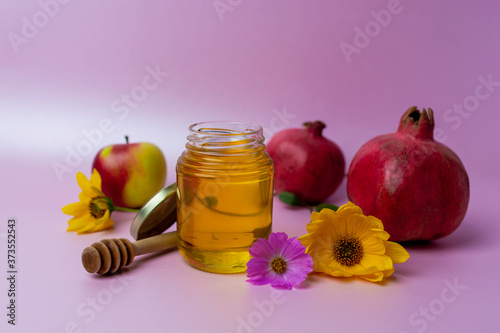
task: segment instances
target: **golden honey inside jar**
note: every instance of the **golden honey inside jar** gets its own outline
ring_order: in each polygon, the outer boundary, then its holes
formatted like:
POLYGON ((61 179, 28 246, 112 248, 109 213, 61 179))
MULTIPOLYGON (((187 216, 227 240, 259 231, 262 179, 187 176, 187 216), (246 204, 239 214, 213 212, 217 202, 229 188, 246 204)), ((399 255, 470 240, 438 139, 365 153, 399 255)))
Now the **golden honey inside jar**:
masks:
POLYGON ((267 238, 271 232, 272 220, 273 176, 274 170, 272 161, 265 151, 263 132, 261 126, 236 122, 205 122, 190 126, 186 149, 179 158, 177 164, 178 207, 177 212, 177 230, 179 241, 178 246, 180 252, 189 264, 201 270, 217 273, 238 273, 246 270, 246 264, 250 258, 248 250, 258 238, 267 238))

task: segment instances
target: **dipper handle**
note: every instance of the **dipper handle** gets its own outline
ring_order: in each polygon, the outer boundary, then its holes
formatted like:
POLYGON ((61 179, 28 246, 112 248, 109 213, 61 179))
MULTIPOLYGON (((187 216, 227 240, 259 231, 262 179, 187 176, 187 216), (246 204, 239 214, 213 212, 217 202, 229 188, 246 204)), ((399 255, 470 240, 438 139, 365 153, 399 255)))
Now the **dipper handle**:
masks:
POLYGON ((116 239, 104 239, 99 242, 95 242, 91 246, 84 249, 82 253, 82 263, 86 271, 90 273, 106 274, 107 273, 114 273, 123 267, 129 265, 133 261, 136 256, 158 251, 170 249, 176 247, 177 243, 177 234, 175 231, 139 240, 133 243, 124 238, 116 239))

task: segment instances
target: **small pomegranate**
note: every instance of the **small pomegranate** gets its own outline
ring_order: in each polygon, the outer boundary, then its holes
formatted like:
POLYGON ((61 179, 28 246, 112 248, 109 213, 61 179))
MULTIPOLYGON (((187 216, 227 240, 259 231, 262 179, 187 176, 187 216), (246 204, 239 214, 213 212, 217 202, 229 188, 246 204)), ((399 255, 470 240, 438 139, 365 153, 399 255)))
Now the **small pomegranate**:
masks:
POLYGON ((273 160, 275 165, 274 186, 275 191, 279 193, 285 191, 290 192, 306 203, 318 203, 329 197, 339 186, 344 176, 345 168, 344 157, 339 147, 333 142, 322 136, 322 132, 326 125, 320 121, 304 123, 302 128, 285 129, 275 134, 267 144, 267 151, 273 160))
POLYGON ((382 220, 385 228, 393 241, 429 240, 441 238, 448 235, 458 228, 465 216, 469 200, 469 179, 464 167, 458 156, 444 144, 434 141, 433 137, 434 121, 432 109, 419 111, 415 106, 405 112, 400 121, 397 133, 382 135, 374 138, 363 145, 354 157, 349 168, 347 185, 348 199, 361 207, 365 214, 374 216, 382 220))

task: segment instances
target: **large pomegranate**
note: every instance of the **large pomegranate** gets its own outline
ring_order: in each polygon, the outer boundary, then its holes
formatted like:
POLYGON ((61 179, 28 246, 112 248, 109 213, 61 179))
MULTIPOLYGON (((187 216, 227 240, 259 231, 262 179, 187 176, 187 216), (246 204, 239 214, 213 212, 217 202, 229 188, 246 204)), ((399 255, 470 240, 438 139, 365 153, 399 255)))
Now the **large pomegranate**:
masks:
POLYGON ((433 137, 434 121, 432 109, 419 111, 415 106, 405 112, 400 121, 397 133, 382 135, 374 138, 363 145, 353 158, 348 173, 347 190, 349 199, 362 208, 365 214, 374 216, 382 220, 385 228, 393 241, 430 240, 439 238, 449 235, 460 225, 467 211, 469 199, 469 179, 464 167, 458 156, 444 144, 434 141, 433 137))
POLYGON ((293 128, 283 130, 273 135, 267 146, 267 151, 273 160, 275 168, 274 181, 274 188, 277 193, 287 191, 294 194, 303 201, 307 203, 318 203, 329 197, 339 186, 344 176, 345 168, 345 161, 341 150, 335 143, 322 136, 322 132, 326 125, 320 121, 306 122, 303 128, 293 128))

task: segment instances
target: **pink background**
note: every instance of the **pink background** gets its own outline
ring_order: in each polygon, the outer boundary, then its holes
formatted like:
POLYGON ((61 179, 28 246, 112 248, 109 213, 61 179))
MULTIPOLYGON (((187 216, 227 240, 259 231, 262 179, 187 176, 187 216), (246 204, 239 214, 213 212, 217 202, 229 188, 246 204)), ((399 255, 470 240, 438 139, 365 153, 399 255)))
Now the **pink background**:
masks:
MULTIPOLYGON (((55 0, 0 2, 0 109, 2 117, 0 136, 2 187, 0 237, 1 253, 6 253, 6 221, 10 216, 18 219, 18 324, 15 329, 6 323, 7 282, 0 277, 1 331, 40 332, 168 331, 173 332, 484 332, 500 332, 498 273, 500 246, 495 234, 500 231, 496 213, 500 194, 499 160, 500 54, 500 5, 497 1, 431 0, 371 1, 271 1, 220 0, 227 10, 219 16, 212 1, 73 1, 55 6, 55 0), (177 251, 138 259, 126 273, 113 277, 91 276, 82 269, 79 256, 84 247, 105 237, 128 237, 132 213, 113 213, 116 229, 87 235, 65 232, 68 218, 60 207, 77 200, 76 171, 89 175, 93 156, 105 145, 122 142, 125 133, 135 142, 148 141, 157 144, 168 158, 168 184, 175 180, 175 162, 183 148, 188 125, 199 121, 236 120, 257 123, 265 127, 267 136, 285 127, 299 127, 303 121, 323 120, 327 125, 324 134, 342 147, 348 164, 359 147, 373 136, 394 131, 403 112, 412 105, 434 108, 440 139, 460 156, 471 178, 470 209, 461 227, 449 237, 424 246, 409 246, 410 261, 396 266, 395 275, 382 285, 313 275, 299 288, 275 296, 271 287, 245 284, 245 275, 215 275, 188 268, 177 251), (52 163, 65 164, 69 149, 84 151, 65 174, 57 176, 52 163), (148 91, 140 88, 149 69, 163 72, 156 87, 148 91), (126 109, 120 96, 133 93, 141 100, 126 109), (371 11, 386 13, 388 6, 395 12, 380 25, 371 11), (358 42, 358 50, 346 58, 340 47, 358 42), (105 118, 112 127, 100 136, 95 131, 105 118), (453 111, 454 105, 470 103, 462 114, 453 111), (366 27, 371 37, 356 37, 356 31, 366 27), (490 89, 479 87, 482 78, 494 82, 490 89), (448 286, 451 282, 465 287, 454 294, 448 286), (90 144, 85 133, 94 133, 90 144), (96 309, 88 304, 96 298, 96 309)), ((303 235, 310 215, 306 209, 290 209, 276 201, 273 229, 294 236, 303 235)), ((345 181, 329 201, 338 205, 346 202, 345 181)), ((1 277, 6 275, 6 254, 0 254, 1 277)))

